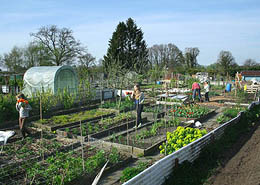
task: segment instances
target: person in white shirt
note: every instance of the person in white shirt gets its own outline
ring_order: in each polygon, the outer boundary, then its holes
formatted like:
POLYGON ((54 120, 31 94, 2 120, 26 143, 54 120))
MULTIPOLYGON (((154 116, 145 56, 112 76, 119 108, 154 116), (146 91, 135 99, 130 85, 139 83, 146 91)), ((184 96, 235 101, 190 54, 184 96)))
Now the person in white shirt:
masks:
POLYGON ((209 94, 210 86, 208 81, 205 81, 204 85, 205 95, 205 101, 208 102, 209 102, 209 94))
POLYGON ((25 138, 25 134, 31 135, 31 134, 27 128, 26 129, 25 122, 26 118, 29 117, 29 111, 32 110, 32 109, 24 95, 25 94, 20 94, 16 96, 17 101, 16 105, 16 109, 19 113, 19 125, 21 133, 22 133, 23 139, 25 138))

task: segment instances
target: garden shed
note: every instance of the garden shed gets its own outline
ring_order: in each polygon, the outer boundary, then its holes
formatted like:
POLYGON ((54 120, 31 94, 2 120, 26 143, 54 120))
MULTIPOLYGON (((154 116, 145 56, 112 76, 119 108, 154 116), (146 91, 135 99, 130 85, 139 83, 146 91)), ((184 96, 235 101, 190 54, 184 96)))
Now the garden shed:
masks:
POLYGON ((75 94, 78 90, 78 80, 77 75, 74 69, 70 66, 40 66, 38 67, 33 67, 27 70, 24 75, 24 86, 23 93, 30 97, 31 96, 36 92, 41 90, 46 91, 51 91, 55 94, 67 88, 69 92, 74 92, 75 94))

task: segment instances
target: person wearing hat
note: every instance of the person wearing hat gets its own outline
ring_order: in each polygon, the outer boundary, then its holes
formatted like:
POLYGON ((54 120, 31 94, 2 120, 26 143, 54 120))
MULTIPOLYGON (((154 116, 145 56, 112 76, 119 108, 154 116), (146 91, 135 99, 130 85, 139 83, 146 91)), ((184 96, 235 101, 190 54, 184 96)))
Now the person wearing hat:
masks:
POLYGON ((205 101, 208 102, 209 102, 209 89, 210 91, 209 81, 205 81, 204 83, 205 97, 205 101))

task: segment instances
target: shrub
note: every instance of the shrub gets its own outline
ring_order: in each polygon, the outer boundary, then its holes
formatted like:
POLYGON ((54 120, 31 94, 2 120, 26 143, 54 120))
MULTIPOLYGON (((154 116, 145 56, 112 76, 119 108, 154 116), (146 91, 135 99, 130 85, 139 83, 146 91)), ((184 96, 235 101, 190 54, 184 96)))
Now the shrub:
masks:
POLYGON ((196 140, 206 134, 208 132, 204 129, 205 130, 201 130, 196 128, 192 128, 186 127, 188 128, 181 127, 179 126, 173 133, 169 132, 167 132, 167 143, 163 143, 163 144, 159 146, 160 152, 160 153, 164 154, 166 153, 167 155, 173 153, 173 152, 178 150, 183 147, 196 140))
POLYGON ((148 163, 146 162, 139 162, 137 166, 138 167, 128 167, 124 169, 122 173, 124 174, 120 177, 121 182, 124 182, 129 180, 134 177, 138 174, 145 170, 148 166, 148 163))

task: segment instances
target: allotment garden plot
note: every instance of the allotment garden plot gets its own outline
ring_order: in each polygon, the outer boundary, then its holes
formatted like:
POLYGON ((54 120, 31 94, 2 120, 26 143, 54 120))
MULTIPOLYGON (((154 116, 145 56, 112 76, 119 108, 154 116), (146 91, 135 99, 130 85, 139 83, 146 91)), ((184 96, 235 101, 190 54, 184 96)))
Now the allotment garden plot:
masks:
POLYGON ((21 140, 16 136, 4 147, 1 157, 0 184, 78 184, 84 182, 92 182, 95 176, 108 159, 109 161, 104 173, 109 173, 132 162, 132 157, 139 157, 161 152, 162 157, 175 151, 192 142, 206 134, 206 133, 237 116, 238 113, 246 109, 238 105, 232 106, 213 106, 208 103, 158 105, 153 101, 149 101, 149 104, 145 104, 142 115, 142 124, 139 128, 136 122, 136 111, 133 102, 127 99, 122 101, 109 101, 102 104, 97 108, 90 110, 85 110, 70 114, 59 115, 33 122, 31 129, 35 130, 33 136, 21 140), (198 121, 202 124, 200 128, 196 128, 194 123, 198 121))

